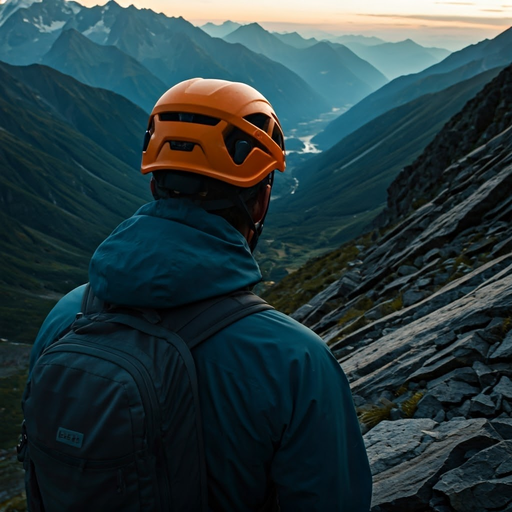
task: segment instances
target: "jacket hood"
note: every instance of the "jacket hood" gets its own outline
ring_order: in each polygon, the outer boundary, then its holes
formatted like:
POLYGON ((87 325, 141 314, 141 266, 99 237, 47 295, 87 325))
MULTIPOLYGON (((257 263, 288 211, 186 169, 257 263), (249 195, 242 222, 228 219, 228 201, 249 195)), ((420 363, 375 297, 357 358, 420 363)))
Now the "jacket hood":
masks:
POLYGON ((92 257, 89 269, 89 277, 92 289, 99 298, 108 302, 130 306, 158 308, 174 307, 253 286, 261 280, 261 273, 243 236, 223 218, 209 213, 186 199, 163 199, 144 205, 130 218, 121 223, 98 248, 92 257))

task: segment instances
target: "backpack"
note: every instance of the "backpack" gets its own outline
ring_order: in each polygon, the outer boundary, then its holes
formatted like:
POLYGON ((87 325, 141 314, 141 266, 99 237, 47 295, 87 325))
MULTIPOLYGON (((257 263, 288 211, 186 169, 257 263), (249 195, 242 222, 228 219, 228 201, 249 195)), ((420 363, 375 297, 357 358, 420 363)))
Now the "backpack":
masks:
POLYGON ((25 420, 19 450, 19 459, 24 463, 28 506, 31 512, 130 511, 207 511, 207 482, 196 372, 191 350, 227 326, 252 313, 273 308, 251 292, 243 291, 169 310, 139 310, 106 305, 93 296, 89 285, 84 294, 81 311, 67 334, 46 348, 35 364, 22 401, 25 420))

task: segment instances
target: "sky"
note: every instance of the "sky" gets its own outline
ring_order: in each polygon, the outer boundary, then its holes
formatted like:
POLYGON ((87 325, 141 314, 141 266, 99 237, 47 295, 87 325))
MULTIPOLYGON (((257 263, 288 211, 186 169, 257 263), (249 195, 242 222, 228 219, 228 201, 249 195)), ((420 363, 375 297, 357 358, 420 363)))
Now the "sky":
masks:
MULTIPOLYGON (((492 38, 512 26, 512 0, 480 0, 470 1, 456 0, 450 1, 434 0, 261 0, 254 2, 239 0, 188 0, 184 1, 154 0, 116 0, 120 5, 127 6, 133 4, 139 8, 150 8, 170 16, 180 16, 197 25, 211 21, 217 24, 229 19, 240 23, 258 22, 268 29, 278 31, 296 31, 306 36, 318 35, 321 30, 335 35, 350 34, 373 35, 392 42, 410 38, 423 45, 443 47, 453 51, 488 38, 492 38)), ((88 6, 106 3, 106 0, 77 0, 82 4, 88 6)))
MULTIPOLYGON (((189 0, 185 1, 151 0, 117 0, 123 7, 133 3, 140 8, 144 7, 173 16, 181 16, 199 26, 209 21, 220 23, 228 19, 242 23, 259 22, 267 29, 279 31, 296 31, 309 37, 319 30, 334 34, 351 34, 374 35, 389 41, 397 41, 410 38, 421 44, 446 48, 453 51, 486 38, 492 38, 512 25, 512 0, 445 1, 441 0, 261 0, 255 2, 236 0, 189 0)), ((94 0, 78 0, 88 6, 106 2, 94 0)))

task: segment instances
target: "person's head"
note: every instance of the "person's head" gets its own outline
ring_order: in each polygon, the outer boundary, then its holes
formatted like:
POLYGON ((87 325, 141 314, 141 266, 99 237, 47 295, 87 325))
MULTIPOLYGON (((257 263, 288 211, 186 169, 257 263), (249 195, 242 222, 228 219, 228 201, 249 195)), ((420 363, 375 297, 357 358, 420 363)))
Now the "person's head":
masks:
POLYGON ((187 197, 201 205, 205 210, 222 216, 244 235, 253 250, 260 234, 269 203, 274 171, 285 171, 284 137, 279 121, 270 103, 255 89, 245 84, 220 80, 196 78, 182 82, 168 90, 158 101, 152 111, 144 142, 141 170, 143 174, 152 173, 151 186, 154 199, 187 197))

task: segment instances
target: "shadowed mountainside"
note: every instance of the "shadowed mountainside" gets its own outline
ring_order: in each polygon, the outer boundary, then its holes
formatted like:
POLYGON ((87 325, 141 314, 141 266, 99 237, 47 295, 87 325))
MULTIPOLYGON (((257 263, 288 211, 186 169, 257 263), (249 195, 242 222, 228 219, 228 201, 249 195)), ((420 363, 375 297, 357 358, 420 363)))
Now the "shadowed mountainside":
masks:
POLYGON ((2 160, 0 179, 1 255, 3 261, 0 276, 0 336, 22 341, 32 341, 44 316, 61 294, 87 279, 88 258, 95 248, 117 223, 133 213, 149 196, 147 181, 139 173, 141 138, 147 119, 144 112, 124 98, 108 91, 91 88, 50 68, 41 66, 17 67, 0 64, 0 153, 2 160))
POLYGON ((374 118, 391 109, 409 102, 422 95, 439 91, 457 83, 468 79, 489 69, 509 65, 512 61, 512 27, 491 40, 484 40, 477 44, 469 46, 450 55, 441 62, 428 68, 420 73, 399 77, 365 98, 356 105, 329 124, 324 130, 312 140, 323 148, 329 147, 374 118))
POLYGON ((85 84, 98 88, 104 88, 122 95, 148 112, 150 112, 157 100, 169 88, 137 61, 114 46, 103 46, 95 43, 72 28, 62 32, 49 51, 42 59, 41 63, 73 77, 85 84))
POLYGON ((293 195, 287 194, 272 202, 266 229, 267 237, 263 239, 260 250, 263 257, 261 262, 268 279, 277 280, 285 275, 284 267, 296 268, 317 251, 321 252, 334 247, 360 234, 385 205, 386 189, 403 167, 413 162, 448 120, 456 113, 499 72, 500 68, 491 70, 439 92, 426 95, 390 111, 375 119, 341 141, 332 148, 307 161, 292 172, 294 178, 298 180, 298 186, 293 195), (277 264, 276 250, 283 252, 277 264))
POLYGON ((320 334, 329 345, 349 378, 362 427, 374 477, 373 512, 408 512, 412 510, 439 512, 481 512, 510 509, 512 502, 510 462, 512 439, 512 203, 512 67, 506 68, 448 123, 412 166, 405 168, 389 188, 388 206, 379 219, 380 228, 307 265, 272 289, 266 297, 320 334))

